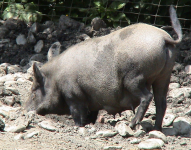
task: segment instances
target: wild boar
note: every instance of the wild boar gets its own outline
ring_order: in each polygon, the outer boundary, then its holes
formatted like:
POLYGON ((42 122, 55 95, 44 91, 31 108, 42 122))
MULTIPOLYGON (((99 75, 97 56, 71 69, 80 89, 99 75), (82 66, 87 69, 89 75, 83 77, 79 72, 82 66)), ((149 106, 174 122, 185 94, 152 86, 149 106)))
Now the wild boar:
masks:
POLYGON ((29 110, 35 110, 39 114, 55 113, 60 114, 71 113, 75 123, 78 126, 83 126, 88 123, 96 121, 98 111, 102 109, 106 110, 108 113, 113 114, 119 113, 125 110, 134 110, 138 105, 139 107, 130 125, 132 128, 142 120, 150 102, 151 102, 154 94, 154 99, 156 106, 156 120, 154 129, 161 130, 161 126, 166 107, 166 97, 172 69, 174 64, 176 53, 175 45, 182 41, 182 34, 181 27, 176 14, 175 10, 172 5, 170 8, 170 16, 173 28, 179 37, 175 41, 168 33, 161 29, 144 23, 139 23, 123 28, 105 36, 87 40, 71 47, 62 53, 43 65, 40 70, 34 62, 33 68, 34 72, 34 79, 30 98, 26 103, 25 109, 29 110))

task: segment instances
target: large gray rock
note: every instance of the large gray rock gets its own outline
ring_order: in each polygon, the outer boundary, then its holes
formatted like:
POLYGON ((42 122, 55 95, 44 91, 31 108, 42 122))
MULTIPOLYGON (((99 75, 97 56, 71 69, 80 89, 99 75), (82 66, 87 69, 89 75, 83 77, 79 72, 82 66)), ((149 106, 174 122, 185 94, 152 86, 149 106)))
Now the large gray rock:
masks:
POLYGON ((27 128, 34 118, 34 112, 33 114, 30 112, 27 113, 21 109, 15 112, 13 117, 12 118, 14 117, 14 122, 9 122, 11 123, 7 124, 6 125, 5 131, 10 132, 18 133, 22 132, 27 128))
POLYGON ((191 126, 190 123, 186 118, 182 117, 179 117, 175 119, 173 123, 173 129, 174 127, 177 133, 177 135, 182 135, 189 134, 191 130, 191 126))
POLYGON ((6 90, 11 92, 11 96, 13 94, 19 93, 20 98, 19 102, 20 100, 21 105, 23 105, 26 100, 27 99, 29 98, 30 90, 31 90, 32 82, 24 78, 22 78, 18 76, 15 75, 17 74, 13 74, 16 76, 13 77, 17 78, 15 80, 17 81, 7 81, 4 83, 4 87, 6 90))
POLYGON ((162 132, 167 136, 173 136, 177 134, 176 130, 174 129, 176 128, 170 127, 164 127, 163 129, 162 127, 162 132))
POLYGON ((138 148, 141 149, 148 149, 146 150, 151 149, 153 149, 151 150, 156 149, 161 149, 164 144, 164 142, 160 139, 149 139, 145 141, 144 141, 140 143, 139 142, 138 148))

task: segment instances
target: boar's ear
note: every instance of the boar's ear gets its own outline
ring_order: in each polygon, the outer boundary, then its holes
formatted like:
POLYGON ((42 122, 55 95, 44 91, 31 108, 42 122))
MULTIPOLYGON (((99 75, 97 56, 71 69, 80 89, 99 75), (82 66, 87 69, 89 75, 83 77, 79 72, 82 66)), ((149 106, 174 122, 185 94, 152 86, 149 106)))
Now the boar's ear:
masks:
POLYGON ((37 82, 41 85, 43 85, 43 81, 44 81, 43 75, 40 71, 35 62, 33 65, 34 76, 37 82))

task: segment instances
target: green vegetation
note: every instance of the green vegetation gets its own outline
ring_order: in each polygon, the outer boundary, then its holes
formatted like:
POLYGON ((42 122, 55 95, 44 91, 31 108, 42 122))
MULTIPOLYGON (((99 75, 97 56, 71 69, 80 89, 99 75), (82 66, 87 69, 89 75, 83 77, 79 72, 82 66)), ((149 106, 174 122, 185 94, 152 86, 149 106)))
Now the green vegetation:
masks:
MULTIPOLYGON (((182 1, 174 0, 161 0, 160 7, 159 6, 159 0, 32 0, 4 0, 0 2, 1 18, 4 19, 12 18, 12 17, 21 19, 27 22, 32 22, 39 21, 37 22, 48 20, 52 20, 54 21, 59 19, 60 15, 67 15, 76 20, 86 22, 84 23, 89 24, 94 17, 99 17, 103 19, 109 26, 113 26, 115 27, 119 25, 122 26, 126 26, 131 23, 137 22, 142 22, 160 25, 169 25, 169 17, 159 17, 162 16, 169 16, 168 10, 170 5, 172 4, 176 5, 178 2, 178 6, 182 6, 183 7, 178 7, 177 12, 179 18, 184 18, 191 19, 190 13, 191 13, 191 0, 180 0, 182 1)), ((190 20, 181 20, 182 27, 190 28, 190 20)))

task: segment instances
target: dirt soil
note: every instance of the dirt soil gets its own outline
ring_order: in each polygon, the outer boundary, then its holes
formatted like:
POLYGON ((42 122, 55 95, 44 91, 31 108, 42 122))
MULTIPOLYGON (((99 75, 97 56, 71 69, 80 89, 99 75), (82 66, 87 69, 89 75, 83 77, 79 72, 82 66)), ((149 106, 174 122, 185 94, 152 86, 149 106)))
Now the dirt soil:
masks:
MULTIPOLYGON (((5 150, 38 150, 36 149, 48 150, 52 149, 67 150, 72 149, 87 150, 110 149, 105 146, 121 146, 123 150, 137 150, 137 144, 132 144, 130 143, 135 137, 123 137, 118 134, 114 136, 110 137, 100 137, 96 136, 96 131, 107 130, 114 130, 114 126, 117 121, 113 123, 109 122, 109 119, 113 120, 123 118, 122 120, 129 122, 134 115, 131 111, 122 112, 122 116, 116 115, 115 118, 104 111, 100 111, 97 122, 93 125, 94 124, 87 125, 83 128, 76 127, 72 118, 70 115, 57 115, 49 114, 51 115, 42 116, 35 114, 34 115, 30 124, 25 130, 20 133, 4 132, 0 132, 0 149, 5 150), (49 131, 40 127, 37 124, 45 120, 49 120, 53 123, 56 128, 56 131, 49 131), (34 131, 38 133, 31 138, 25 138, 27 134, 31 133, 34 131), (18 141, 14 137, 20 135, 22 136, 18 141)), ((185 73, 185 66, 191 65, 191 52, 190 48, 191 42, 191 36, 190 31, 184 31, 184 38, 182 43, 178 45, 179 52, 176 63, 172 73, 172 82, 179 83, 183 87, 191 87, 190 75, 185 73)), ((24 48, 17 49, 18 51, 13 53, 9 53, 9 51, 13 52, 14 48, 10 50, 5 47, 0 50, 1 58, 1 63, 9 63, 13 65, 17 64, 21 67, 20 61, 34 54, 30 48, 22 47, 24 48)), ((190 135, 175 135, 171 136, 167 135, 168 143, 161 148, 164 150, 191 150, 191 140, 190 135)), ((183 116, 190 119, 190 116, 186 116, 185 114, 188 109, 187 109, 190 105, 189 98, 185 101, 175 104, 172 99, 168 97, 167 101, 168 103, 168 110, 180 110, 177 112, 177 116, 183 116)), ((65 39, 59 39, 62 45, 62 52, 68 47, 72 45, 82 41, 77 33, 73 33, 73 35, 65 34, 65 39)), ((23 109, 23 104, 16 104, 12 106, 15 108, 20 108, 14 119, 8 118, 4 118, 6 124, 10 125, 14 125, 19 119, 17 118, 21 117, 21 122, 23 117, 25 117, 27 113, 23 109)), ((53 39, 48 41, 49 45, 44 47, 42 54, 46 57, 47 52, 50 45, 57 40, 53 39)), ((94 32, 94 36, 108 34, 111 29, 109 28, 95 33, 94 32)), ((142 141, 148 139, 148 132, 143 136, 136 137, 139 139, 142 141)), ((25 94, 30 93, 30 85, 25 86, 25 94)), ((25 100, 29 97, 25 96, 21 98, 25 100)), ((153 108, 155 104, 151 103, 151 108, 153 108)), ((5 105, 2 101, 0 105, 5 105)), ((12 34, 16 36, 17 32, 12 34)), ((155 117, 152 117, 154 122, 155 117)), ((25 30, 22 32, 26 32, 25 30)))

